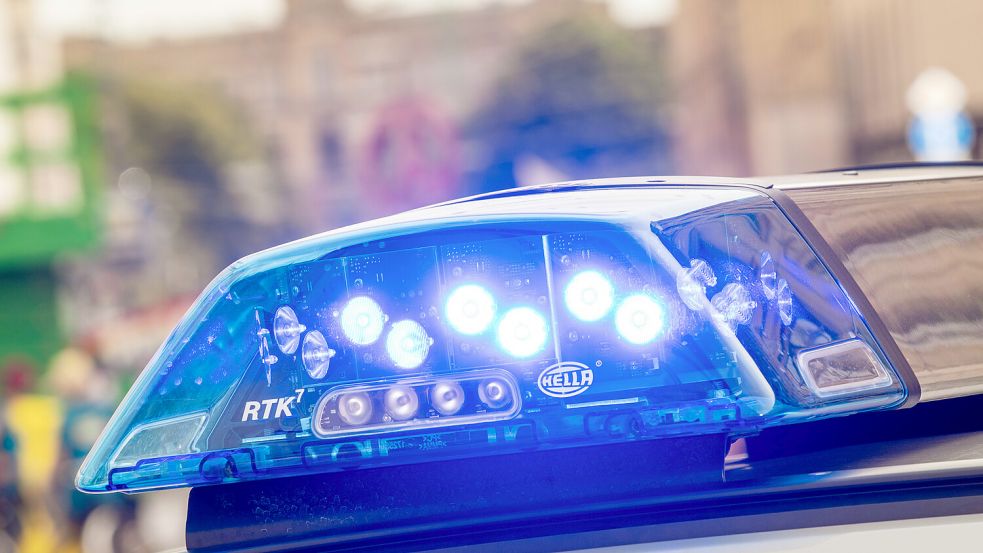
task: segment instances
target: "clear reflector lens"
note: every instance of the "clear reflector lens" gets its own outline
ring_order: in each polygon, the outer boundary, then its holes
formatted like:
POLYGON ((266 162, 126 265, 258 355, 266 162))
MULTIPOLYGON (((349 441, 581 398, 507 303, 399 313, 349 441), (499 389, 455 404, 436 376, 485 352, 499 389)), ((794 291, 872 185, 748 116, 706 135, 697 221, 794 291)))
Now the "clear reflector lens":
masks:
POLYGON ((419 399, 415 391, 411 387, 398 385, 387 390, 384 396, 384 403, 388 414, 395 420, 401 421, 409 419, 417 413, 419 406, 419 399))
POLYGON ((433 342, 423 327, 417 322, 410 320, 403 320, 394 324, 386 339, 386 346, 389 356, 397 367, 408 369, 415 368, 421 365, 425 360, 433 342))
POLYGON ((497 335, 499 343, 506 352, 515 357, 529 357, 541 351, 545 345, 547 338, 547 325, 543 316, 532 308, 524 307, 510 309, 502 318, 498 326, 497 335))
POLYGON ((464 392, 460 384, 453 381, 442 381, 436 383, 433 388, 431 394, 431 403, 433 407, 439 414, 447 416, 457 413, 462 407, 465 399, 464 392))
POLYGON ((892 382, 891 375, 868 345, 859 340, 852 339, 836 343, 829 344, 801 352, 798 356, 797 363, 806 383, 818 396, 823 397, 854 393, 867 389, 882 387, 892 382))
POLYGON ((300 336, 306 329, 305 325, 300 324, 297 315, 291 307, 287 306, 278 307, 274 317, 273 330, 275 340, 280 350, 287 355, 293 354, 297 349, 300 342, 300 336))
POLYGON ((483 381, 479 386, 478 392, 480 400, 490 407, 495 409, 500 408, 508 404, 511 399, 510 389, 507 383, 497 378, 494 378, 483 381))
POLYGON ((717 279, 712 269, 707 262, 701 259, 692 259, 689 268, 683 268, 677 274, 676 284, 679 295, 685 305, 696 312, 702 310, 707 300, 706 293, 707 287, 716 286, 717 279))
POLYGON ((338 400, 338 417, 345 423, 349 425, 356 426, 364 424, 369 421, 372 415, 372 406, 370 397, 364 392, 347 393, 338 400))
POLYGON ((778 285, 778 281, 775 262, 768 251, 761 254, 760 263, 759 278, 764 295, 769 299, 775 298, 778 285))
POLYGON ((314 379, 321 379, 325 377, 329 371, 330 363, 336 352, 328 346, 326 339, 321 332, 315 330, 310 332, 305 336, 302 351, 302 359, 306 372, 314 379))
POLYGON ((496 308, 494 298, 485 288, 477 285, 463 285, 454 290, 448 298, 446 305, 446 315, 448 323, 458 332, 467 335, 476 335, 485 332, 491 324, 494 318, 496 308))
POLYGON ((648 295, 642 294, 636 294, 625 299, 618 308, 615 319, 616 328, 621 336, 627 341, 633 344, 639 345, 651 342, 661 335, 665 326, 665 315, 664 310, 660 304, 648 295))
POLYGON ((350 300, 344 308, 341 314, 341 323, 343 332, 352 342, 358 345, 368 345, 377 341, 383 330, 385 322, 385 317, 380 306, 369 297, 359 296, 350 300))
POLYGON ((584 321, 591 322, 599 320, 608 314, 614 303, 614 290, 610 280, 597 271, 585 271, 574 276, 566 287, 564 297, 567 308, 577 318, 584 321))
POLYGON ((775 301, 777 305, 780 318, 785 326, 791 325, 793 318, 792 313, 793 309, 792 296, 788 283, 785 279, 779 279, 775 295, 775 301))
POLYGON ((734 328, 739 325, 746 324, 750 321, 757 304, 751 297, 747 288, 740 284, 730 282, 720 292, 713 296, 711 303, 716 311, 715 315, 734 328))

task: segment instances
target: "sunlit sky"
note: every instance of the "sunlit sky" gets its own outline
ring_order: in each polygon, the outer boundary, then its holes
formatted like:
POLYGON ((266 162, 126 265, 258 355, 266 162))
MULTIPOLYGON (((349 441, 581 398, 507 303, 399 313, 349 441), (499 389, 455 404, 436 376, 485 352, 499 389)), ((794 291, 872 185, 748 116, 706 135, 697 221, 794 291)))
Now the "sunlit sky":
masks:
MULTIPOLYGON (((122 40, 145 40, 157 38, 177 38, 196 35, 269 27, 276 24, 284 12, 284 0, 177 0, 155 1, 115 0, 36 0, 37 24, 43 29, 54 34, 96 34, 122 40)), ((471 9, 497 3, 520 3, 527 0, 349 0, 350 5, 362 11, 395 14, 407 14, 452 9, 471 9)), ((612 15, 617 21, 630 26, 658 25, 667 21, 675 11, 677 0, 593 0, 609 4, 612 15)))

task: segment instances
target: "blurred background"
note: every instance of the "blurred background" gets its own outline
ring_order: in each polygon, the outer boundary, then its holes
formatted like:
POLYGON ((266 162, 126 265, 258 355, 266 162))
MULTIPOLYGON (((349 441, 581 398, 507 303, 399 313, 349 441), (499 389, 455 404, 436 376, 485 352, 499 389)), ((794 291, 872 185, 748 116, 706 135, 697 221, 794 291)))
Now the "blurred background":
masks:
POLYGON ((763 175, 874 163, 976 159, 983 112, 982 3, 972 0, 733 0, 168 0, 0 0, 0 551, 153 551, 182 546, 186 491, 133 496, 84 496, 73 491, 74 471, 132 381, 211 276, 242 255, 312 233, 462 195, 564 179, 657 174, 763 175))

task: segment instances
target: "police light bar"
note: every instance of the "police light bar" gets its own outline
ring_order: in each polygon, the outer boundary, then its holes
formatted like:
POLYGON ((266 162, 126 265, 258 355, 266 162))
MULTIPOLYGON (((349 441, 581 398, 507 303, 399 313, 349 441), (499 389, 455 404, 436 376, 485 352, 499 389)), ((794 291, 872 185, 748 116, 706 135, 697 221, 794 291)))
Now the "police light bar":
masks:
POLYGON ((456 458, 713 433, 739 437, 772 425, 902 406, 914 386, 872 323, 847 275, 816 253, 825 247, 776 190, 722 180, 687 186, 634 181, 628 186, 575 184, 516 190, 437 205, 303 239, 238 260, 210 284, 141 375, 81 467, 76 486, 87 492, 151 490, 456 458))

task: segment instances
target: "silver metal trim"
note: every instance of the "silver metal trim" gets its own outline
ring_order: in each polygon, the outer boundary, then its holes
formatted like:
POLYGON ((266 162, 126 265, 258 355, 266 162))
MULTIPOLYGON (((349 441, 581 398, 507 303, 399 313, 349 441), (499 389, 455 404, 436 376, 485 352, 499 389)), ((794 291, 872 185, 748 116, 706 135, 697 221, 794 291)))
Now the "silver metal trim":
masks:
POLYGON ((830 248, 823 259, 836 258, 845 268, 876 313, 920 383, 922 401, 977 394, 983 391, 983 175, 979 168, 959 168, 975 170, 974 176, 926 179, 914 178, 823 186, 781 187, 775 189, 789 197, 830 248))

